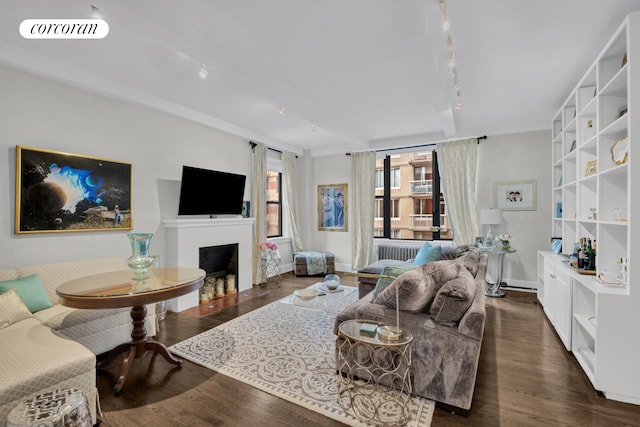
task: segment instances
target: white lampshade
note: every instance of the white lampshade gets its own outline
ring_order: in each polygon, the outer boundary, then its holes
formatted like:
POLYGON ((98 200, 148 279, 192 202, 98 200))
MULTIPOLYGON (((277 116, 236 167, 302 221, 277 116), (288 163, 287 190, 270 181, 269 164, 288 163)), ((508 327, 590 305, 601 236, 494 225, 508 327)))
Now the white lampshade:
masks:
POLYGON ((497 209, 481 209, 479 217, 479 223, 485 225, 496 225, 501 224, 502 220, 501 211, 497 209))

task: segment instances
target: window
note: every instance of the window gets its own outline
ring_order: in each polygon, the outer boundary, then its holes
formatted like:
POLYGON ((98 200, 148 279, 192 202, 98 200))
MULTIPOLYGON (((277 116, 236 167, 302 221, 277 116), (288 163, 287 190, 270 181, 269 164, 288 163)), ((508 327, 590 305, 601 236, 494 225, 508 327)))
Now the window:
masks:
POLYGON ((440 190, 440 177, 437 169, 437 159, 435 150, 408 153, 378 158, 376 162, 376 174, 374 236, 395 239, 446 240, 453 238, 448 219, 445 202, 440 190), (385 188, 385 173, 389 182, 385 188), (393 229, 390 222, 393 221, 393 229))
POLYGON ((278 237, 282 236, 282 198, 281 172, 273 170, 267 170, 267 230, 266 228, 267 237, 278 237))
POLYGON ((383 203, 383 199, 376 199, 375 202, 375 210, 374 217, 380 219, 384 217, 383 203))
POLYGON ((400 219, 400 203, 399 199, 392 199, 391 202, 391 212, 390 216, 393 220, 400 219))
POLYGON ((401 186, 401 172, 399 167, 397 167, 391 169, 391 188, 400 188, 401 186))
POLYGON ((384 188, 384 169, 376 169, 375 184, 375 188, 380 188, 380 189, 384 188))

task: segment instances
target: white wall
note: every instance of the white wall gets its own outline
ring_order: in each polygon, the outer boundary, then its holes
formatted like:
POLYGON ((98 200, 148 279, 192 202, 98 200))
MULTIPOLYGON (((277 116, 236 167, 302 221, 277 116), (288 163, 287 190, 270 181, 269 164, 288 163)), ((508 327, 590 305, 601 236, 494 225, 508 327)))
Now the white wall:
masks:
MULTIPOLYGON (((163 254, 163 238, 160 225, 162 211, 165 218, 177 212, 177 183, 181 178, 181 166, 187 165, 251 175, 251 149, 246 140, 150 109, 134 106, 40 78, 10 68, 0 67, 0 163, 2 167, 0 174, 0 268, 103 256, 130 256, 131 248, 123 231, 14 235, 15 177, 15 146, 19 145, 60 151, 133 163, 132 205, 134 214, 134 231, 156 233, 151 244, 151 252, 163 254)), ((202 188, 203 197, 213 197, 216 189, 202 188)), ((250 190, 249 177, 244 199, 249 200, 250 190)))
MULTIPOLYGON (((503 224, 493 227, 494 236, 506 232, 513 236, 512 245, 518 252, 505 255, 503 280, 513 286, 536 287, 536 250, 549 249, 551 233, 551 146, 550 141, 551 135, 549 131, 538 131, 525 133, 491 136, 481 142, 478 148, 478 172, 477 201, 478 209, 494 207, 494 182, 508 181, 535 180, 537 189, 537 209, 532 211, 502 211, 503 224)), ((489 272, 495 278, 496 255, 490 259, 489 272)), ((486 228, 482 228, 481 235, 486 234, 486 228)))

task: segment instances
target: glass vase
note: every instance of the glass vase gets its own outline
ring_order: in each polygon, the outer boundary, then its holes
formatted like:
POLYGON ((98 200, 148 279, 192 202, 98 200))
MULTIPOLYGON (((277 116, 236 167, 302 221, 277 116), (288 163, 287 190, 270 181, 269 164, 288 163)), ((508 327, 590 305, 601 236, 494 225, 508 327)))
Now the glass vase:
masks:
POLYGON ((502 244, 502 250, 505 251, 509 251, 510 249, 510 243, 507 241, 503 241, 502 244))
POLYGON ((147 272, 149 267, 153 264, 154 260, 148 253, 149 249, 150 241, 154 233, 128 233, 127 235, 130 241, 132 249, 132 256, 127 259, 128 266, 134 270, 134 275, 133 279, 136 281, 141 281, 148 278, 147 272))

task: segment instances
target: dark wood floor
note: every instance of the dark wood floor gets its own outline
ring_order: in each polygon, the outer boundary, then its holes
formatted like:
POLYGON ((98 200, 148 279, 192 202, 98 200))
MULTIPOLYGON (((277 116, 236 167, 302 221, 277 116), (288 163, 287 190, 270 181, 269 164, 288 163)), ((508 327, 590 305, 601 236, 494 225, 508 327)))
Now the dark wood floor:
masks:
MULTIPOLYGON (((503 299, 487 299, 487 319, 473 404, 470 415, 466 417, 436 407, 432 426, 539 426, 546 425, 581 426, 640 425, 640 406, 607 400, 595 391, 573 357, 564 348, 536 302, 535 294, 509 290, 503 299)), ((181 367, 174 367, 159 356, 150 354, 133 362, 127 384, 117 396, 112 392, 121 364, 119 360, 111 364, 108 369, 99 371, 97 380, 103 414, 101 426, 266 426, 338 426, 342 424, 185 360, 181 367)), ((283 275, 282 287, 271 289, 257 288, 244 292, 233 299, 216 300, 217 308, 169 314, 160 324, 159 340, 169 345, 216 326, 315 282, 318 278, 296 278, 291 273, 283 275)), ((342 276, 343 284, 355 285, 355 278, 342 276)))

